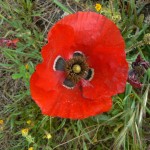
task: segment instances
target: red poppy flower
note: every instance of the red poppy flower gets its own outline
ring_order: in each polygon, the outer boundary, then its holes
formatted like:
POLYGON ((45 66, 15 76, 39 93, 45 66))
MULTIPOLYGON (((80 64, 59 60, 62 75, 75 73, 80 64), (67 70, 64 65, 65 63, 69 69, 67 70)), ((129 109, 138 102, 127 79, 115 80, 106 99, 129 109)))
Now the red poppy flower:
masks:
POLYGON ((124 91, 128 73, 128 67, 124 50, 125 44, 119 30, 114 23, 102 15, 92 12, 79 12, 67 16, 56 23, 48 33, 48 44, 42 48, 42 52, 43 62, 37 66, 35 71, 32 76, 30 82, 31 93, 32 97, 41 109, 43 114, 51 116, 56 116, 66 118, 81 119, 98 114, 109 111, 112 105, 112 96, 124 91))

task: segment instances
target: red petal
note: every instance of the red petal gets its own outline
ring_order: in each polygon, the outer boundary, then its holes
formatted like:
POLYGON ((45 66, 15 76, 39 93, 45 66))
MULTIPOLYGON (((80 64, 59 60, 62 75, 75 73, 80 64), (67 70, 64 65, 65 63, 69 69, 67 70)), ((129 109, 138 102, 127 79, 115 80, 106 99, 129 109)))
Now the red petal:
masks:
POLYGON ((102 29, 106 19, 105 17, 96 13, 92 12, 78 12, 78 13, 66 16, 66 17, 58 22, 58 24, 64 24, 72 27, 74 31, 75 35, 75 41, 78 46, 85 46, 89 48, 90 49, 94 44, 97 39, 97 38, 100 34, 101 29, 102 29))
POLYGON ((42 50, 43 62, 41 64, 37 65, 35 73, 39 76, 39 77, 36 83, 33 83, 37 85, 36 86, 40 87, 45 90, 48 91, 54 89, 56 84, 62 82, 62 81, 64 78, 64 72, 59 71, 55 71, 53 68, 54 62, 57 57, 59 55, 65 58, 68 58, 69 56, 69 52, 67 53, 62 49, 55 49, 53 48, 51 43, 49 43, 43 47, 42 50))
POLYGON ((38 78, 36 82, 37 83, 32 83, 39 87, 47 91, 54 89, 55 89, 55 85, 62 80, 63 80, 64 76, 64 73, 62 72, 56 71, 58 72, 54 71, 53 66, 54 62, 56 58, 59 54, 57 54, 59 53, 55 54, 52 49, 51 51, 51 46, 52 45, 48 44, 46 45, 42 48, 42 52, 41 52, 44 59, 42 63, 36 66, 36 72, 35 70, 34 74, 37 74, 38 78))
POLYGON ((106 112, 111 109, 112 103, 112 102, 111 98, 107 97, 104 97, 100 99, 90 100, 91 99, 86 99, 83 97, 82 96, 79 87, 75 87, 75 89, 71 90, 67 89, 61 85, 59 83, 57 86, 57 91, 46 91, 35 85, 36 81, 37 83, 38 77, 36 74, 32 74, 34 75, 31 78, 31 86, 32 96, 33 98, 41 109, 43 114, 45 114, 51 116, 56 116, 64 118, 81 119, 86 118, 90 116, 95 116, 93 115, 99 114, 103 112, 106 112))
POLYGON ((85 48, 86 52, 91 52, 91 48, 92 48, 98 45, 104 44, 108 46, 110 46, 124 44, 124 42, 119 30, 113 22, 105 17, 105 16, 92 12, 80 12, 70 15, 67 16, 56 23, 55 27, 58 25, 66 25, 74 30, 75 42, 75 46, 77 49, 84 50, 85 48))
MULTIPOLYGON (((48 49, 47 48, 47 53, 51 53, 49 52, 48 51, 52 51, 51 55, 61 55, 62 57, 67 59, 71 57, 72 51, 73 53, 72 47, 74 43, 74 32, 72 28, 72 27, 66 25, 59 24, 55 25, 52 29, 48 34, 48 40, 50 47, 50 49, 48 49)), ((44 53, 46 52, 41 52, 44 53)), ((44 58, 45 60, 45 57, 44 58)))
POLYGON ((74 40, 74 33, 71 27, 65 25, 61 25, 57 24, 59 25, 55 25, 49 33, 48 36, 49 43, 47 45, 43 46, 41 53, 43 58, 43 62, 46 67, 53 73, 57 73, 53 70, 53 65, 56 58, 56 57, 60 55, 62 57, 66 59, 70 58, 72 54, 72 52, 71 47, 74 40))
POLYGON ((37 65, 36 70, 34 74, 38 75, 36 76, 38 77, 36 82, 34 83, 32 83, 46 91, 49 91, 55 89, 56 87, 55 88, 56 84, 57 84, 63 81, 64 79, 64 73, 62 72, 54 72, 53 69, 50 69, 47 64, 44 63, 37 65))
POLYGON ((70 52, 70 46, 72 44, 74 36, 72 36, 72 38, 69 36, 73 35, 73 32, 71 28, 65 25, 57 25, 57 27, 54 27, 49 34, 49 43, 42 48, 43 63, 38 65, 36 68, 36 72, 35 72, 39 77, 36 83, 32 83, 35 84, 36 84, 36 86, 40 87, 45 90, 48 91, 56 88, 55 87, 55 86, 57 83, 62 81, 64 75, 62 72, 56 71, 53 70, 53 65, 55 60, 58 55, 62 56, 62 57, 67 59, 71 56, 72 52, 70 52), (62 44, 62 48, 61 46, 62 44), (70 42, 70 45, 69 44, 70 42))
POLYGON ((118 93, 120 93, 124 91, 128 74, 128 65, 125 59, 124 46, 123 44, 122 46, 114 47, 99 46, 93 50, 98 53, 96 54, 91 55, 91 56, 88 61, 89 63, 91 68, 94 68, 94 76, 92 80, 90 81, 90 85, 84 86, 83 91, 83 95, 88 98, 92 98, 93 99, 98 98, 105 95, 110 96, 112 96, 118 93))
POLYGON ((35 72, 31 77, 30 81, 30 85, 31 95, 34 100, 41 109, 43 112, 47 112, 47 109, 48 111, 51 107, 51 105, 48 105, 48 101, 52 102, 51 103, 52 105, 53 101, 54 100, 57 98, 56 94, 54 90, 48 91, 47 91, 41 87, 37 86, 36 87, 36 82, 37 82, 39 78, 37 74, 35 72))

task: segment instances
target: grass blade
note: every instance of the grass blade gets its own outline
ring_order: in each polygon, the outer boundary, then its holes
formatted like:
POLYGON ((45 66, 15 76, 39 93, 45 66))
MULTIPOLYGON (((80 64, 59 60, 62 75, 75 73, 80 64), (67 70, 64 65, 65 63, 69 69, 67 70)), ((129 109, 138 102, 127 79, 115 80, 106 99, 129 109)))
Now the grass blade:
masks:
POLYGON ((65 6, 57 0, 52 0, 53 2, 54 3, 61 8, 64 12, 69 12, 67 13, 72 14, 72 11, 71 11, 65 6))

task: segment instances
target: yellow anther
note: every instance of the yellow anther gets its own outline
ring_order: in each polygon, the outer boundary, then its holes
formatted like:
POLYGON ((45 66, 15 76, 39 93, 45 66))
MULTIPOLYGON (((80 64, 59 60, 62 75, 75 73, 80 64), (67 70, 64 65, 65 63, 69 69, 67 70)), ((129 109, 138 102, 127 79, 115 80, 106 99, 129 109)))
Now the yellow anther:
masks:
POLYGON ((81 66, 77 64, 73 65, 73 69, 72 67, 74 73, 80 73, 81 71, 81 66))

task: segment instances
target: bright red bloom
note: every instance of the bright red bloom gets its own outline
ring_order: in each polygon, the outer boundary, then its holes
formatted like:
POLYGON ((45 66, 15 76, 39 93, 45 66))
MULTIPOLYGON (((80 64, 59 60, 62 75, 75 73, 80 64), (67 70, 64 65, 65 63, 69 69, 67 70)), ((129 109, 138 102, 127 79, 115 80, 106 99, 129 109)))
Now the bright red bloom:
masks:
POLYGON ((51 116, 56 116, 66 118, 81 119, 98 114, 109 111, 112 105, 112 96, 124 91, 128 74, 128 65, 126 61, 125 50, 125 44, 119 30, 113 22, 106 18, 106 17, 93 12, 79 12, 68 16, 67 16, 56 23, 48 33, 48 44, 42 48, 42 52, 43 62, 37 66, 35 71, 32 76, 30 82, 31 93, 32 97, 41 109, 43 114, 51 116))

